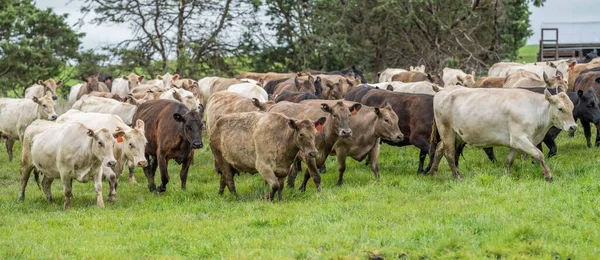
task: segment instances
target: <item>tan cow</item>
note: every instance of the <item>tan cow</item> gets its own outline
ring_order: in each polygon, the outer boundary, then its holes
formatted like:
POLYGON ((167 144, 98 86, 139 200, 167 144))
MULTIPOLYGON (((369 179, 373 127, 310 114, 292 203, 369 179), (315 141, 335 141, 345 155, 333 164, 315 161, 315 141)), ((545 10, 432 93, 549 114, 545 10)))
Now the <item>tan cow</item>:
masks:
POLYGON ((317 75, 313 75, 313 77, 320 77, 325 83, 325 81, 334 82, 342 82, 342 96, 344 96, 348 93, 351 88, 361 84, 360 77, 350 78, 345 76, 339 75, 319 74, 317 75))
MULTIPOLYGON (((78 100, 84 95, 86 95, 92 92, 110 92, 110 91, 105 83, 101 82, 99 82, 98 77, 97 75, 92 75, 87 78, 83 78, 83 76, 81 79, 86 82, 81 87, 78 92, 76 100, 78 100)), ((113 82, 113 90, 115 85, 113 82)))
POLYGON ((429 174, 435 174, 438 168, 441 157, 445 156, 455 177, 462 178, 457 168, 456 146, 466 144, 475 147, 505 146, 511 148, 507 163, 511 167, 517 152, 521 152, 532 156, 539 161, 543 169, 547 181, 552 181, 552 175, 544 160, 544 154, 536 147, 544 138, 548 130, 553 126, 565 130, 574 131, 577 127, 572 114, 574 105, 565 93, 551 95, 547 89, 543 95, 523 89, 478 89, 463 88, 450 91, 442 91, 436 94, 433 99, 435 123, 433 137, 439 133, 440 140, 437 145, 435 156, 429 174))
POLYGON ((560 60, 561 61, 547 62, 543 63, 523 64, 511 62, 503 62, 497 63, 492 66, 488 72, 488 76, 497 77, 505 77, 517 71, 522 70, 533 72, 537 74, 541 78, 543 78, 543 74, 545 71, 547 75, 556 75, 557 72, 561 72, 561 73, 567 80, 569 77, 569 72, 570 68, 576 66, 576 61, 560 60))
POLYGON ((561 87, 565 89, 567 88, 567 83, 564 79, 562 74, 559 71, 555 77, 549 78, 545 72, 543 72, 543 80, 539 78, 537 74, 532 72, 523 70, 520 70, 506 77, 504 84, 504 88, 533 88, 542 87, 555 89, 561 87))
POLYGON ((138 75, 134 73, 132 73, 127 76, 123 76, 122 78, 118 78, 113 81, 111 90, 110 92, 118 95, 122 98, 125 98, 134 88, 138 87, 145 77, 144 75, 138 75))
POLYGON ((265 194, 265 198, 273 200, 275 193, 278 193, 278 199, 282 200, 282 191, 284 187, 284 180, 298 152, 307 158, 313 158, 318 154, 315 145, 315 140, 317 133, 315 126, 324 124, 325 117, 315 121, 291 119, 281 114, 271 113, 247 112, 225 115, 219 118, 210 137, 210 144, 215 162, 215 169, 221 176, 219 194, 223 194, 225 186, 237 197, 233 176, 239 172, 260 173, 271 188, 270 192, 265 194))
POLYGON ((406 83, 412 82, 427 81, 434 83, 441 86, 445 85, 442 79, 439 75, 425 74, 427 73, 417 72, 404 72, 397 74, 392 77, 392 81, 400 81, 406 83))
POLYGON ((210 136, 211 132, 211 129, 219 118, 224 115, 228 114, 246 112, 250 112, 267 111, 271 106, 275 104, 273 101, 261 102, 256 99, 250 99, 233 92, 223 91, 224 92, 219 92, 212 95, 207 104, 206 109, 206 125, 210 136))
POLYGON ((149 84, 154 85, 162 89, 163 89, 167 90, 171 88, 173 82, 178 80, 180 76, 178 75, 180 74, 171 75, 168 72, 161 76, 160 75, 155 77, 155 79, 144 82, 142 83, 145 84, 149 84))
MULTIPOLYGON (((49 202, 52 203, 51 186, 54 179, 60 179, 63 185, 65 201, 63 209, 69 209, 72 195, 72 184, 73 180, 80 182, 93 181, 97 197, 97 206, 103 209, 104 205, 102 193, 102 166, 115 167, 116 161, 113 152, 116 138, 125 134, 121 132, 110 133, 106 128, 95 131, 80 123, 57 124, 58 123, 40 132, 32 127, 31 131, 38 134, 29 134, 30 128, 26 131, 21 163, 21 191, 20 202, 25 198, 25 190, 30 173, 34 168, 43 175, 42 188, 49 202)), ((109 178, 115 179, 114 175, 109 178)))
POLYGON ((34 97, 30 99, 18 99, 0 98, 0 136, 6 139, 6 145, 9 161, 13 161, 13 149, 14 141, 18 140, 22 143, 23 136, 26 129, 31 123, 37 119, 54 120, 58 117, 54 109, 55 103, 52 98, 52 94, 48 91, 44 97, 40 98, 34 97))
POLYGON ((112 99, 122 102, 125 101, 118 95, 113 93, 105 92, 97 92, 96 91, 89 93, 88 96, 93 96, 105 98, 112 99))
POLYGON ((467 74, 461 70, 457 69, 445 68, 443 70, 443 76, 444 86, 451 85, 461 85, 467 87, 472 87, 475 83, 475 78, 476 74, 475 71, 472 71, 471 74, 467 74))
POLYGON ((133 116, 137 110, 138 106, 127 103, 121 102, 115 100, 98 97, 90 96, 86 95, 76 102, 71 108, 85 112, 92 112, 110 114, 115 115, 121 118, 126 125, 132 125, 133 121, 132 120, 133 116))
POLYGON ((314 84, 314 78, 311 76, 296 76, 280 83, 276 85, 273 91, 273 95, 275 97, 285 91, 302 92, 315 94, 316 90, 314 84))
POLYGON ((251 79, 257 81, 264 80, 267 75, 267 73, 246 72, 245 72, 241 72, 241 73, 234 77, 237 79, 251 79))
POLYGON ((498 88, 503 88, 506 77, 481 77, 480 79, 476 81, 473 87, 477 87, 498 88))
POLYGON ((23 96, 27 99, 31 99, 34 97, 41 98, 46 94, 44 93, 49 92, 52 94, 52 98, 53 100, 57 100, 58 98, 56 94, 56 89, 61 87, 63 81, 61 80, 57 82, 52 79, 47 79, 49 80, 43 81, 39 80, 38 83, 33 85, 25 90, 25 96, 23 96))
POLYGON ((344 79, 339 79, 338 82, 332 82, 328 80, 323 80, 324 84, 322 84, 323 89, 322 92, 322 98, 328 100, 335 100, 342 99, 344 96, 344 88, 343 90, 344 83, 344 79))
MULTIPOLYGON (((398 126, 398 116, 393 110, 390 105, 386 104, 383 108, 376 108, 364 106, 355 115, 350 118, 350 127, 354 133, 352 138, 343 138, 338 140, 333 147, 333 151, 337 156, 338 167, 339 175, 337 185, 343 185, 343 177, 346 167, 346 158, 350 157, 358 161, 364 160, 368 154, 371 169, 377 178, 379 178, 379 166, 378 162, 380 149, 380 139, 384 139, 393 142, 398 142, 402 141, 404 137, 398 126)), ((323 102, 333 107, 338 101, 312 100, 305 100, 300 103, 320 107, 323 102)), ((345 105, 350 107, 356 104, 356 102, 344 101, 345 105)))

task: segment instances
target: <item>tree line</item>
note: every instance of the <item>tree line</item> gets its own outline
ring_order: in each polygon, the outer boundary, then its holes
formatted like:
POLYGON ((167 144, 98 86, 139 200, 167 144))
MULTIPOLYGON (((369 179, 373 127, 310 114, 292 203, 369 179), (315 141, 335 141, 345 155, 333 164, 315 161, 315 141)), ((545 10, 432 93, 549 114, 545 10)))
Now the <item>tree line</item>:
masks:
POLYGON ((541 6, 541 0, 223 0, 78 0, 82 5, 81 12, 95 18, 83 22, 129 27, 132 33, 128 39, 120 43, 94 50, 82 49, 80 40, 84 35, 66 21, 66 15, 58 15, 51 9, 42 10, 35 6, 33 0, 0 0, 0 90, 2 95, 21 94, 24 89, 40 79, 55 78, 75 78, 97 73, 118 76, 132 72, 152 76, 170 72, 197 79, 208 75, 233 76, 241 71, 274 72, 300 71, 305 69, 336 70, 356 65, 373 79, 376 72, 389 67, 407 67, 413 65, 425 65, 430 71, 439 71, 446 66, 467 70, 484 71, 492 64, 502 60, 514 60, 532 32, 529 28, 529 4, 541 6))

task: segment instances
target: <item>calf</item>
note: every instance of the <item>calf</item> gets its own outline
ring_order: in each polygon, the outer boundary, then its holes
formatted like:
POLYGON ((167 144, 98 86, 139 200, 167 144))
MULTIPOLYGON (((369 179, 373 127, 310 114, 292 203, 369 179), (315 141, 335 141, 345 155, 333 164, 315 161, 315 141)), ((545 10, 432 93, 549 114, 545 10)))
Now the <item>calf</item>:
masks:
POLYGON ((391 145, 400 147, 410 145, 414 145, 420 150, 419 157, 418 173, 423 173, 429 169, 432 161, 434 150, 430 149, 430 139, 433 120, 433 95, 403 93, 384 90, 371 90, 365 95, 361 101, 362 104, 374 107, 381 107, 386 103, 390 105, 399 118, 398 125, 405 138, 400 142, 393 142, 386 140, 382 140, 391 145), (431 156, 430 157, 429 165, 424 169, 424 162, 427 155, 431 156))
POLYGON ((480 79, 476 81, 473 87, 486 88, 503 88, 506 77, 481 77, 480 79))
POLYGON ((92 92, 110 92, 110 91, 104 82, 99 82, 98 77, 97 75, 93 75, 86 78, 81 78, 82 80, 86 82, 80 88, 75 99, 78 100, 84 95, 86 95, 92 92))
POLYGON ((0 127, 0 136, 6 139, 6 147, 9 159, 9 161, 13 161, 13 151, 14 141, 18 140, 22 143, 24 133, 26 129, 31 123, 37 119, 55 120, 57 115, 54 109, 55 103, 50 92, 46 92, 46 95, 40 98, 34 96, 32 99, 18 99, 0 98, 0 127))
POLYGON ((139 106, 139 107, 132 119, 136 121, 140 119, 145 122, 145 134, 148 141, 145 151, 146 159, 150 164, 143 169, 148 180, 148 187, 151 192, 157 191, 162 192, 166 192, 166 186, 169 181, 168 168, 168 161, 172 159, 182 166, 180 174, 182 190, 185 191, 188 171, 194 155, 194 149, 198 149, 203 147, 202 139, 203 117, 204 108, 201 104, 197 109, 189 110, 182 104, 178 102, 170 100, 151 100, 139 106), (161 186, 155 187, 154 176, 158 165, 161 175, 161 186))
POLYGON ((236 93, 230 92, 219 92, 212 95, 207 104, 206 111, 206 122, 209 135, 211 134, 211 130, 215 123, 217 122, 218 118, 224 115, 234 113, 248 112, 263 111, 267 111, 274 103, 273 101, 261 102, 256 99, 252 99, 244 97, 236 93))
POLYGON ((286 101, 296 103, 298 103, 304 100, 314 99, 318 99, 320 98, 315 95, 310 93, 300 92, 296 92, 288 91, 286 90, 280 94, 275 98, 275 102, 278 103, 282 101, 286 101))
POLYGON ((214 158, 216 171, 221 174, 219 194, 223 194, 225 186, 237 197, 233 177, 237 172, 255 173, 259 172, 270 186, 272 191, 264 195, 266 199, 273 199, 277 191, 278 199, 282 200, 283 181, 287 175, 289 169, 298 153, 307 158, 313 158, 318 154, 315 145, 315 138, 317 131, 314 125, 322 125, 326 119, 322 118, 314 122, 307 120, 294 120, 280 114, 271 113, 247 112, 225 115, 219 118, 210 137, 210 145, 214 158))
POLYGON ((475 89, 463 88, 450 91, 441 91, 434 96, 435 125, 432 137, 439 135, 440 139, 437 146, 432 166, 428 174, 436 174, 442 154, 446 158, 454 176, 460 180, 461 176, 457 168, 458 157, 456 153, 456 145, 467 144, 477 147, 506 146, 511 148, 507 161, 510 168, 518 151, 532 156, 539 161, 547 181, 552 181, 552 174, 545 162, 543 153, 535 146, 540 143, 549 129, 553 126, 571 131, 575 130, 577 126, 573 118, 573 104, 565 93, 551 95, 546 89, 542 95, 523 89, 475 89))
MULTIPOLYGON (((389 104, 385 104, 382 108, 363 106, 355 115, 350 118, 350 128, 354 133, 352 138, 341 138, 333 145, 333 151, 337 156, 338 167, 339 175, 337 185, 343 185, 343 177, 346 167, 346 158, 350 157, 358 161, 363 161, 368 155, 371 168, 376 178, 379 178, 379 168, 378 162, 380 147, 380 139, 387 140, 393 142, 399 142, 403 140, 403 135, 398 126, 398 117, 389 104)), ((312 100, 308 100, 300 103, 320 107, 323 103, 334 106, 338 101, 312 100)), ((348 101, 344 101, 346 106, 351 107, 357 103, 348 101)))
POLYGON ((38 81, 38 83, 33 85, 25 90, 25 98, 28 99, 32 99, 33 97, 42 98, 45 94, 45 93, 49 92, 52 94, 52 98, 53 100, 57 100, 58 98, 56 94, 56 89, 62 86, 63 81, 61 80, 57 82, 52 79, 49 79, 45 81, 38 81))
POLYGON ((476 77, 475 71, 472 71, 471 74, 467 74, 461 70, 457 69, 445 68, 443 70, 443 76, 444 86, 455 85, 461 85, 467 87, 473 87, 475 83, 475 75, 476 77))
MULTIPOLYGON (((115 115, 121 118, 125 124, 132 125, 134 121, 133 117, 137 110, 139 106, 131 104, 117 101, 112 99, 108 99, 99 97, 89 96, 86 95, 76 102, 71 108, 85 112, 92 112, 110 114, 115 115)), ((136 100, 130 98, 131 101, 136 100)))
MULTIPOLYGON (((80 123, 70 123, 68 124, 55 124, 40 132, 36 127, 28 128, 25 134, 21 165, 21 194, 18 201, 24 200, 27 181, 31 172, 34 168, 43 175, 42 188, 49 202, 53 202, 51 191, 51 185, 54 179, 60 179, 63 185, 65 201, 63 209, 69 209, 72 195, 72 181, 86 182, 93 180, 96 193, 98 207, 103 208, 104 204, 102 193, 102 166, 113 167, 117 164, 112 149, 115 143, 115 137, 123 136, 122 132, 111 134, 107 129, 93 130, 80 123)), ((114 174, 111 178, 115 178, 114 174)))

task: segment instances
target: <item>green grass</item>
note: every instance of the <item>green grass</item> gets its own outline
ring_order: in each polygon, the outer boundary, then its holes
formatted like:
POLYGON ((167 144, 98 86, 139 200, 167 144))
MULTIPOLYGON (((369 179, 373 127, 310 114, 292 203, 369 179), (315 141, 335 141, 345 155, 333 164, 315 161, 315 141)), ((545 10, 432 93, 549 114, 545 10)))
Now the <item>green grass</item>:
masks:
POLYGON ((537 56, 539 49, 539 45, 527 45, 519 49, 519 53, 516 61, 514 62, 519 62, 532 63, 537 61, 537 56))
MULTIPOLYGON (((48 204, 42 193, 31 180, 23 203, 15 203, 19 190, 19 155, 15 162, 8 162, 3 148, 0 154, 0 259, 33 258, 69 259, 178 258, 280 259, 366 258, 375 254, 385 258, 434 259, 446 258, 593 259, 600 255, 600 184, 598 168, 600 149, 586 149, 581 131, 572 139, 560 134, 558 156, 547 160, 556 180, 552 183, 545 182, 540 167, 528 161, 517 161, 512 172, 508 173, 502 163, 489 163, 480 149, 468 148, 460 164, 464 181, 454 180, 444 160, 437 177, 416 175, 418 151, 410 147, 399 148, 383 145, 381 153, 381 179, 377 180, 363 163, 350 160, 343 187, 334 186, 337 175, 335 158, 327 162, 328 171, 323 177, 323 191, 316 194, 312 181, 305 193, 286 188, 283 202, 269 202, 261 199, 264 191, 262 177, 244 174, 235 178, 240 200, 226 192, 222 197, 217 194, 219 176, 212 171, 212 157, 207 147, 198 151, 188 179, 188 190, 179 190, 178 166, 172 162, 169 168, 172 179, 165 194, 150 194, 145 186, 146 179, 141 170, 136 170, 137 184, 129 184, 122 175, 117 202, 100 209, 95 206, 95 194, 91 183, 75 183, 71 210, 62 211, 62 188, 58 180, 53 185, 55 204, 48 204)), ((499 159, 505 158, 508 149, 499 147, 496 151, 499 159)), ((108 185, 103 185, 105 199, 108 185)))

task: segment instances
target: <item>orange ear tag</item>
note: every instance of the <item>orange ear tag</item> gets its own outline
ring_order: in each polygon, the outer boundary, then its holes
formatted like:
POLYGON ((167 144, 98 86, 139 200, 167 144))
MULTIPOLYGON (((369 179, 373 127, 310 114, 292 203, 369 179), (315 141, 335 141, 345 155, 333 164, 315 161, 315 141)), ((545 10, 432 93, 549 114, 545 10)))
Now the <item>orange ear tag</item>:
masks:
POLYGON ((118 136, 117 139, 117 143, 122 143, 123 141, 123 140, 122 136, 118 136))
POLYGON ((351 113, 351 115, 356 115, 357 111, 355 107, 351 113))
POLYGON ((323 129, 323 125, 321 124, 317 124, 319 125, 315 125, 317 126, 315 127, 317 131, 322 131, 323 129))

